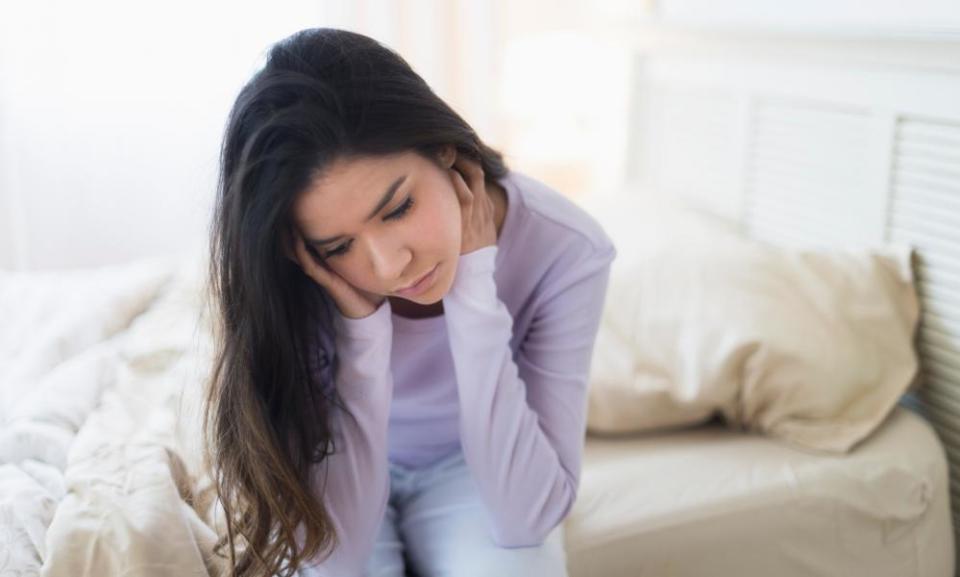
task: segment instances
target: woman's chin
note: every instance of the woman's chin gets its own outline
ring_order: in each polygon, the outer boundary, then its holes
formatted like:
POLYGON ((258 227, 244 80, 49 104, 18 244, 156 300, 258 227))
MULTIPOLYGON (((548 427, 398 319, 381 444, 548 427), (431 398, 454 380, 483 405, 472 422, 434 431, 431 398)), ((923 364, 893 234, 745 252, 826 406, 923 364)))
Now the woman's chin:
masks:
POLYGON ((434 305, 441 302, 447 291, 439 292, 435 286, 421 294, 413 296, 406 296, 392 295, 389 297, 392 301, 401 300, 412 304, 426 306, 434 305))
POLYGON ((450 290, 449 281, 445 278, 438 278, 431 287, 416 295, 403 296, 399 295, 389 295, 392 304, 399 304, 402 308, 405 304, 406 307, 421 308, 441 306, 444 297, 450 290))

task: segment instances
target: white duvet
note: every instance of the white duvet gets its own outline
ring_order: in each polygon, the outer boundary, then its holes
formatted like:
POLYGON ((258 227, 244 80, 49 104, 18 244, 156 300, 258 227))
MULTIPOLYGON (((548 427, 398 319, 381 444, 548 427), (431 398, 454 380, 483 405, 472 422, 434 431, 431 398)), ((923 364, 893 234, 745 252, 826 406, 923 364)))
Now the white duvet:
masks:
POLYGON ((0 272, 0 576, 48 575, 69 577, 140 574, 181 576, 222 574, 224 565, 212 555, 214 504, 208 482, 199 473, 199 409, 203 383, 209 364, 209 339, 200 296, 205 264, 196 253, 76 272, 0 272))

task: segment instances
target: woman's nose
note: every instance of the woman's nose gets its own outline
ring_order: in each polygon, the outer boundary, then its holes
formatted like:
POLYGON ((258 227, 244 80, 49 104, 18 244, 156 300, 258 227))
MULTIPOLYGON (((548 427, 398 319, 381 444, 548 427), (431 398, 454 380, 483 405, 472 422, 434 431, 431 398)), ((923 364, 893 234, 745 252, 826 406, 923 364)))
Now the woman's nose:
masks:
POLYGON ((400 283, 403 279, 403 275, 412 257, 411 252, 401 244, 385 239, 371 240, 369 244, 369 252, 372 269, 377 278, 388 283, 400 283))

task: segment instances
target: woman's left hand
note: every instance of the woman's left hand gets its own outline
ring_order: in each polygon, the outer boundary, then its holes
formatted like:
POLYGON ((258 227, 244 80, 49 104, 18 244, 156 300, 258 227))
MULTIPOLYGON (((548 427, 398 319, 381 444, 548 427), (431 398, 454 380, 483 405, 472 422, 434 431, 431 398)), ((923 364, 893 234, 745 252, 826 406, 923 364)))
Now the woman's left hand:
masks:
POLYGON ((460 201, 462 221, 461 256, 484 247, 496 245, 497 239, 494 204, 486 190, 483 170, 478 162, 458 154, 453 166, 449 170, 460 201))

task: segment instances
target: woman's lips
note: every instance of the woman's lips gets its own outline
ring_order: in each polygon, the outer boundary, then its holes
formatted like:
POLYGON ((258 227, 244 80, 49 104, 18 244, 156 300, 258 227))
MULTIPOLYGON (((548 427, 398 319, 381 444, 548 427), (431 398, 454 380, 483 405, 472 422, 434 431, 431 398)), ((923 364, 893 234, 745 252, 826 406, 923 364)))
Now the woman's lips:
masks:
POLYGON ((402 289, 397 291, 397 294, 403 296, 411 296, 423 291, 431 285, 437 269, 439 265, 435 265, 431 270, 418 280, 415 284, 408 288, 402 289))

